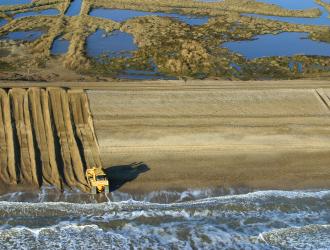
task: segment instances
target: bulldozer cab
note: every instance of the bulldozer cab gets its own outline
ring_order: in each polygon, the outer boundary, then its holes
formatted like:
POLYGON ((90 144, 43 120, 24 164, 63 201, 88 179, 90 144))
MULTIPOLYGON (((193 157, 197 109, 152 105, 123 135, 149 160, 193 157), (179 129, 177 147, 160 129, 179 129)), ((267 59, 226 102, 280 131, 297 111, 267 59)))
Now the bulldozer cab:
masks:
POLYGON ((86 179, 88 180, 89 184, 91 187, 91 193, 93 194, 105 192, 105 193, 109 193, 109 182, 106 175, 104 171, 101 167, 94 167, 86 170, 86 179))

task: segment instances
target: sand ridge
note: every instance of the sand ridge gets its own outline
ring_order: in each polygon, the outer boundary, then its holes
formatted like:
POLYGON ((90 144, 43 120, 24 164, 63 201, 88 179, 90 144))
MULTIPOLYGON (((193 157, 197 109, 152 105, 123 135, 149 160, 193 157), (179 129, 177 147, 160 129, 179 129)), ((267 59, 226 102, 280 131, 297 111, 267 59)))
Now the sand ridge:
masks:
POLYGON ((21 88, 1 89, 0 95, 1 127, 0 133, 1 171, 0 177, 3 184, 13 185, 17 184, 38 187, 44 185, 50 185, 62 190, 64 187, 77 188, 87 192, 90 188, 85 177, 85 169, 97 166, 101 166, 101 162, 88 103, 87 97, 84 91, 72 91, 61 88, 37 88, 21 88))

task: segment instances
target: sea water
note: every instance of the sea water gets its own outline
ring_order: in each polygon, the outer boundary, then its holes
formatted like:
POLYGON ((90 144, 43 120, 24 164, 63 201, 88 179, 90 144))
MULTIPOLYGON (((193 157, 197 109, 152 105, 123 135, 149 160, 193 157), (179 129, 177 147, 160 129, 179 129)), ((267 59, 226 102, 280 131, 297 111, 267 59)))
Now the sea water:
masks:
POLYGON ((204 190, 189 190, 182 192, 164 191, 135 196, 131 194, 113 193, 107 199, 99 200, 93 196, 76 192, 67 192, 56 196, 46 190, 38 194, 17 193, 7 194, 0 197, 0 245, 4 249, 43 249, 47 248, 66 249, 108 248, 133 249, 137 248, 164 249, 316 249, 327 249, 330 245, 330 191, 326 190, 312 191, 258 191, 243 193, 238 191, 220 192, 210 189, 204 190), (21 201, 25 199, 31 201, 21 201))

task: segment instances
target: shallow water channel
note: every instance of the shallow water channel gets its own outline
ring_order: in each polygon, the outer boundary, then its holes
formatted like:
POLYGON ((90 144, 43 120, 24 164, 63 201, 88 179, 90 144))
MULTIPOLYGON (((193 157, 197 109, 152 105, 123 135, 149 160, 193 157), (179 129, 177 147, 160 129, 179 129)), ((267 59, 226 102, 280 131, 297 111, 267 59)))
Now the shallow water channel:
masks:
POLYGON ((323 13, 318 17, 313 18, 297 17, 284 17, 267 15, 253 14, 243 14, 243 15, 262 18, 279 21, 297 24, 312 25, 323 25, 330 26, 330 20, 329 15, 330 15, 324 7, 317 4, 312 0, 259 0, 259 2, 263 2, 273 4, 275 4, 287 9, 293 10, 306 9, 317 8, 323 13))
POLYGON ((73 0, 70 5, 65 14, 67 16, 76 16, 80 14, 81 7, 82 3, 82 0, 73 0))
POLYGON ((129 19, 137 17, 150 16, 154 16, 169 17, 177 19, 190 25, 202 25, 208 22, 209 17, 200 17, 187 15, 183 15, 174 13, 152 12, 141 11, 131 10, 117 9, 95 8, 97 9, 92 9, 89 14, 91 16, 103 18, 110 19, 117 22, 123 22, 128 20, 129 19))
POLYGON ((33 1, 31 0, 0 0, 0 6, 3 5, 16 5, 25 4, 29 4, 33 1))
POLYGON ((29 42, 34 41, 41 37, 44 33, 43 31, 37 30, 31 30, 27 31, 19 31, 11 32, 4 36, 0 37, 0 40, 16 40, 25 41, 29 42))
POLYGON ((319 8, 319 5, 314 2, 314 0, 257 0, 258 2, 262 2, 270 4, 274 4, 287 9, 294 10, 301 10, 313 8, 319 8))
POLYGON ((284 32, 275 35, 271 34, 262 35, 256 36, 253 40, 239 41, 229 42, 222 44, 222 46, 242 55, 249 59, 264 57, 281 56, 307 55, 330 56, 330 44, 328 43, 315 41, 308 39, 308 33, 290 32, 284 32))
POLYGON ((59 10, 55 9, 46 9, 48 10, 34 11, 29 11, 16 14, 13 18, 16 19, 27 17, 34 16, 53 16, 58 15, 60 14, 59 10))

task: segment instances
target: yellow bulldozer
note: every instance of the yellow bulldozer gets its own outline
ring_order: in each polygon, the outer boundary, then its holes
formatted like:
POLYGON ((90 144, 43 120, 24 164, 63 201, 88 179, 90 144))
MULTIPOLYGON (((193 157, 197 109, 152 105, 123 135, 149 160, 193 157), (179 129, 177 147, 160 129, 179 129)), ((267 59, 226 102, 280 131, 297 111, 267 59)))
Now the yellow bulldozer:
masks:
POLYGON ((100 167, 94 167, 86 170, 86 179, 87 179, 89 184, 91 187, 91 193, 94 194, 105 192, 103 193, 109 193, 109 182, 107 178, 106 174, 102 168, 100 167))

